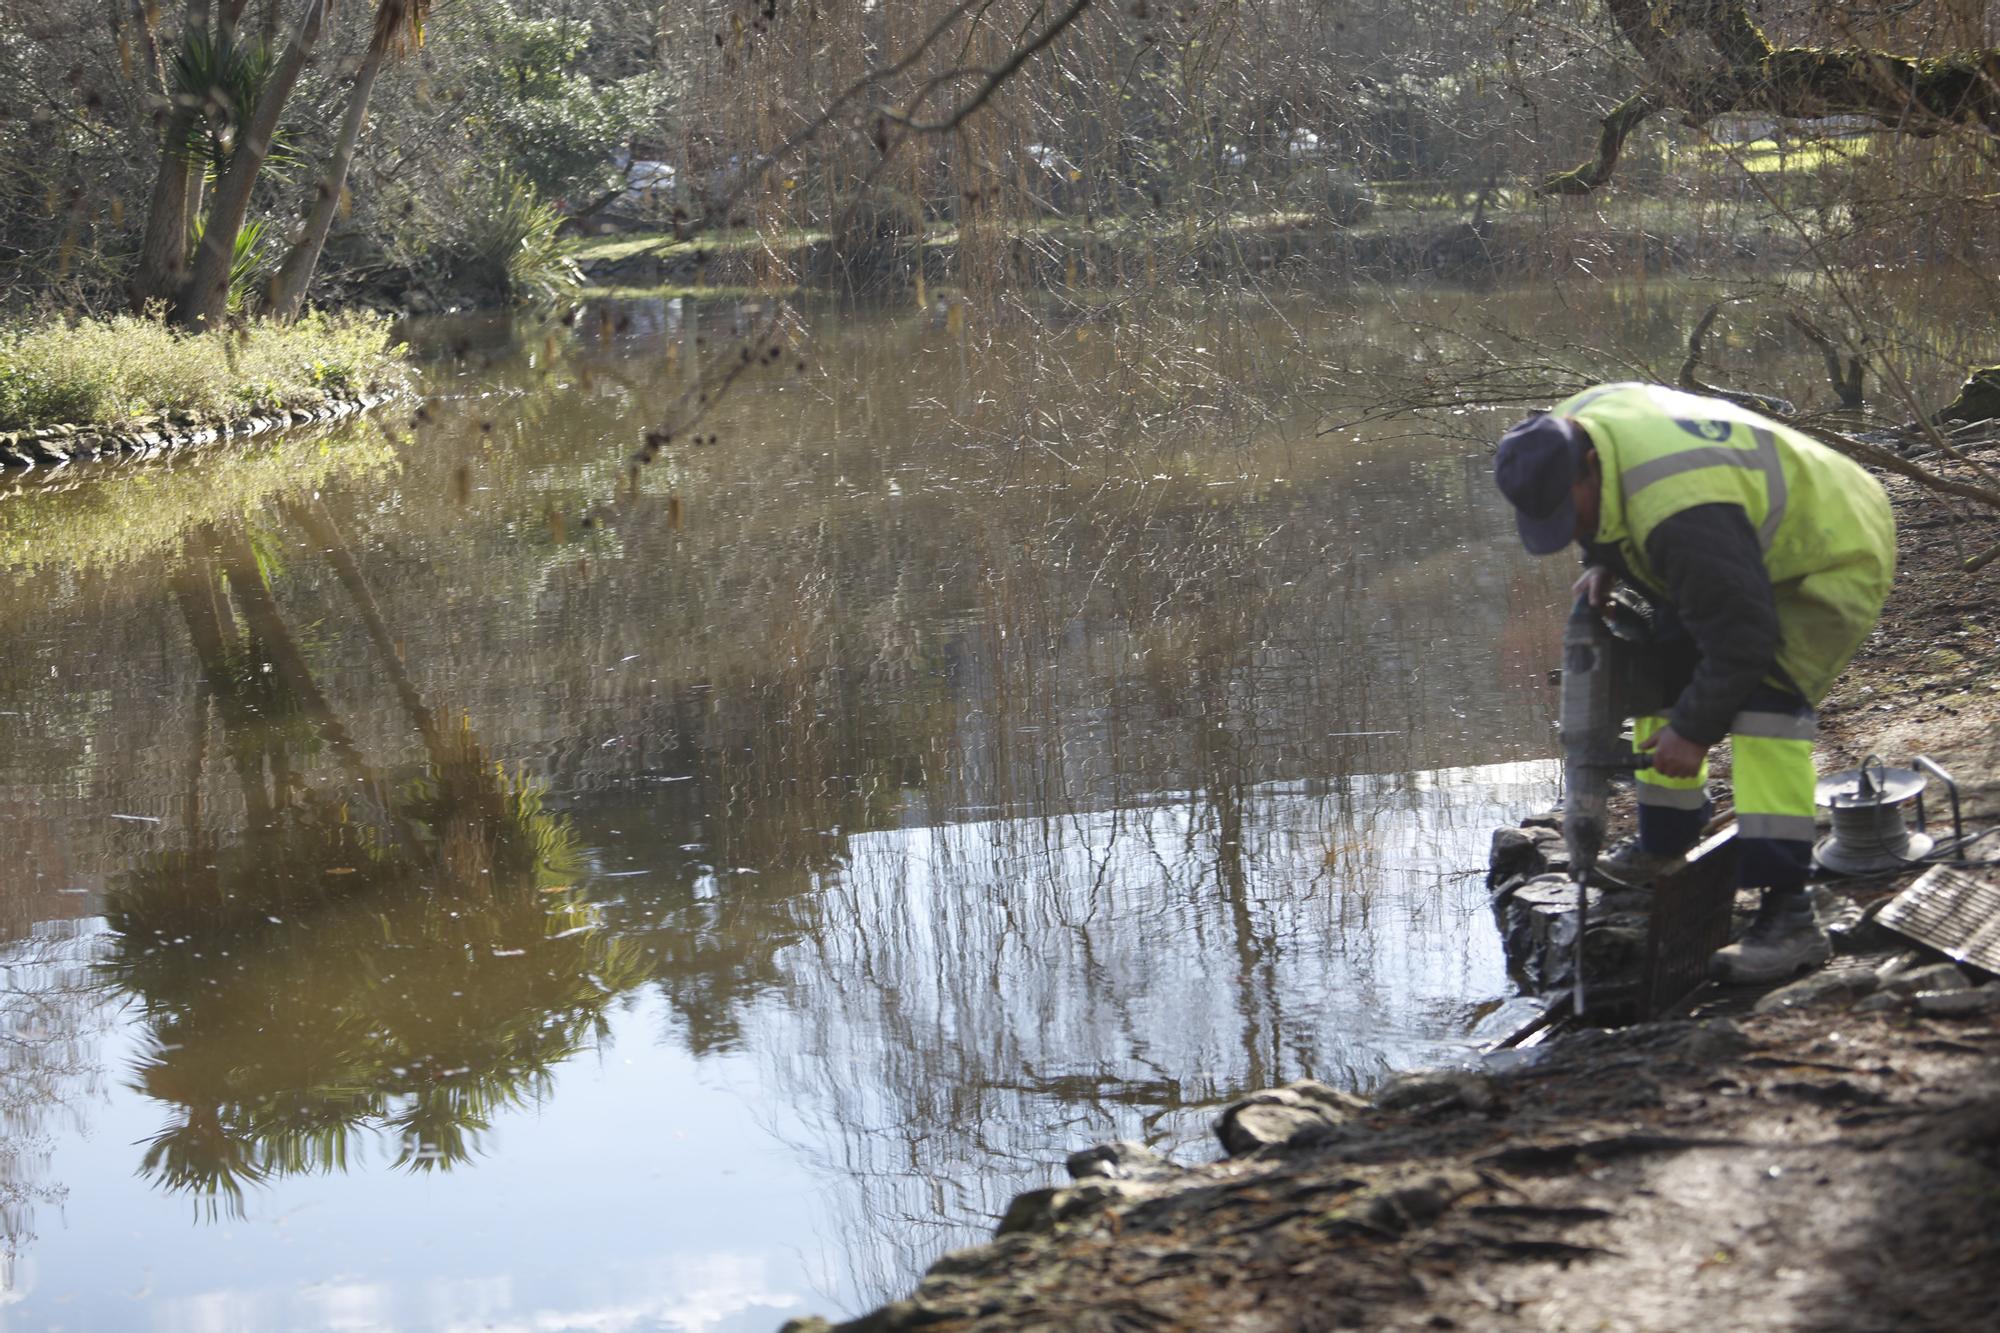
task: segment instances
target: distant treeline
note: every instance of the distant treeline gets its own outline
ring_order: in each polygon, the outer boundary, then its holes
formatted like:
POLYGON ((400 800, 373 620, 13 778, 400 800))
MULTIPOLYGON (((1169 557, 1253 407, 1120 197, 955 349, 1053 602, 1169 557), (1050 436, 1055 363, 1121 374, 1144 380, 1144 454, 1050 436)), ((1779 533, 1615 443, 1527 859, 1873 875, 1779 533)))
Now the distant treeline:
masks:
POLYGON ((129 0, 0 0, 0 305, 158 309, 191 327, 373 292, 485 300, 550 291, 568 277, 563 235, 638 225, 691 234, 725 226, 820 232, 848 251, 934 227, 955 229, 968 282, 1002 253, 979 238, 1045 215, 1194 219, 1284 209, 1349 224, 1396 182, 1470 215, 1490 199, 1607 189, 1653 197, 1710 189, 1734 142, 1776 151, 1835 126, 1886 140, 1875 152, 1808 157, 1781 191, 1751 189, 1757 167, 1736 162, 1735 202, 1808 214, 1827 240, 1907 253, 1914 221, 1925 221, 1931 252, 1985 246, 1994 196, 1984 159, 1955 129, 1989 130, 1976 88, 1946 101, 1952 59, 1916 65, 1928 102, 1900 122, 1862 86, 1794 96, 1779 57, 1875 47, 1919 57, 1982 53, 1990 6, 1963 0, 1773 6, 1435 0, 1388 7, 1344 0, 129 0))

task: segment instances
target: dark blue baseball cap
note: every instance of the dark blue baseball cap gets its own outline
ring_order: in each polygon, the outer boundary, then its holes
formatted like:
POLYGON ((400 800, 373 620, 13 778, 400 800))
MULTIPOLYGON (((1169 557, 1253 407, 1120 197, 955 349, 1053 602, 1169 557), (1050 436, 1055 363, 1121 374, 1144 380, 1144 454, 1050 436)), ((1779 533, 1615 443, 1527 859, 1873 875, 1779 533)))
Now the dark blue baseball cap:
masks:
POLYGON ((1533 555, 1549 555, 1565 548, 1575 536, 1576 514, 1571 487, 1583 473, 1585 457, 1591 445, 1585 431, 1574 422, 1545 413, 1536 413, 1510 427, 1498 441, 1494 473, 1496 485, 1516 509, 1517 527, 1525 548, 1533 555))

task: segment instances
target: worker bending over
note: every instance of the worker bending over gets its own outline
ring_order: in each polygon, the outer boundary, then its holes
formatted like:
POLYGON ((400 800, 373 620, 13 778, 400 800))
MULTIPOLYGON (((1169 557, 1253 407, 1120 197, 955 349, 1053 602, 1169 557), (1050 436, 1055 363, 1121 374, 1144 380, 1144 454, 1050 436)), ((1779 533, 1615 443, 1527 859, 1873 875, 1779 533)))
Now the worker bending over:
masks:
POLYGON ((1621 578, 1656 604, 1656 647, 1671 703, 1664 714, 1634 719, 1635 743, 1653 762, 1637 773, 1638 837, 1608 852, 1599 867, 1608 877, 1636 887, 1681 860, 1709 818, 1707 751, 1726 734, 1732 738, 1739 886, 1762 889, 1759 910, 1744 937, 1712 957, 1715 978, 1738 984, 1772 981, 1823 962, 1831 952, 1806 889, 1815 831, 1814 710, 1876 622, 1894 577, 1894 521, 1881 486, 1857 464, 1795 430, 1727 400, 1638 383, 1616 383, 1589 389, 1512 426, 1499 441, 1495 471, 1529 553, 1547 556, 1579 541, 1587 568, 1575 588, 1601 610, 1621 578))

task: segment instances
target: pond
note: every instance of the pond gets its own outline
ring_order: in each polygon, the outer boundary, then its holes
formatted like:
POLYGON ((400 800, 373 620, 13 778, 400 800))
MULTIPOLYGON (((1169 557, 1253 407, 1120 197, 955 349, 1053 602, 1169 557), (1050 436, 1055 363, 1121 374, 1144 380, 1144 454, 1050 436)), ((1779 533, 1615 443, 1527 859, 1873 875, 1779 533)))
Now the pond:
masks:
POLYGON ((1118 1136, 1201 1158, 1209 1119, 1233 1094, 1308 1075, 1353 1088, 1459 1054, 1508 984, 1480 880, 1490 831, 1555 798, 1549 669, 1569 570, 1520 555, 1475 425, 1450 439, 1398 422, 1327 433, 1303 382, 1337 364, 1410 357, 1389 303, 1252 301, 977 314, 953 301, 892 309, 670 299, 592 307, 573 323, 468 319, 415 330, 433 397, 341 432, 0 488, 0 1063, 1 1328, 768 1329, 797 1313, 853 1313, 900 1292, 942 1250, 982 1239, 1013 1192, 1057 1180, 1067 1151, 1118 1136))

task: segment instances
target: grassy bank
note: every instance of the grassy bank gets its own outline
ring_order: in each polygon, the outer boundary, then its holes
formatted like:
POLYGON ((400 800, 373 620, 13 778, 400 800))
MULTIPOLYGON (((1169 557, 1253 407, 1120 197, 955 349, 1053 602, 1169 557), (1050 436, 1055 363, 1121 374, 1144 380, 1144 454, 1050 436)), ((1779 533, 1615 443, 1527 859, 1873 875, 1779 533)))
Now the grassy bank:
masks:
POLYGON ((155 321, 127 316, 71 322, 58 319, 0 335, 0 430, 26 430, 63 424, 110 431, 146 418, 180 416, 190 421, 225 421, 283 408, 304 408, 407 387, 411 373, 387 320, 367 314, 312 315, 288 325, 258 325, 226 333, 186 335, 155 321))
POLYGON ((1740 202, 1637 199, 1579 205, 1498 196, 1487 210, 1429 195, 1397 191, 1351 222, 1338 222, 1320 213, 1277 209, 1209 215, 1067 216, 1011 220, 970 237, 947 223, 933 223, 920 235, 881 237, 867 243, 839 242, 823 231, 739 229, 684 238, 661 232, 629 232, 582 239, 569 251, 595 296, 617 288, 768 286, 776 282, 841 287, 878 280, 963 283, 985 263, 997 263, 1015 284, 1074 288, 1077 284, 1148 285, 1200 272, 1237 278, 1281 272, 1308 280, 1363 278, 1384 281, 1448 275, 1467 278, 1573 270, 1651 272, 1792 259, 1818 235, 1774 228, 1766 216, 1740 202))

